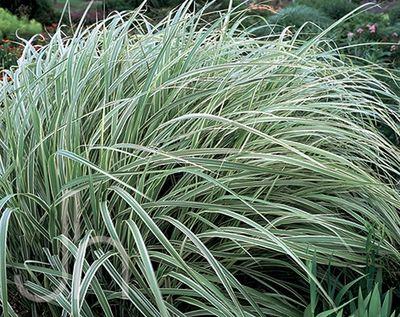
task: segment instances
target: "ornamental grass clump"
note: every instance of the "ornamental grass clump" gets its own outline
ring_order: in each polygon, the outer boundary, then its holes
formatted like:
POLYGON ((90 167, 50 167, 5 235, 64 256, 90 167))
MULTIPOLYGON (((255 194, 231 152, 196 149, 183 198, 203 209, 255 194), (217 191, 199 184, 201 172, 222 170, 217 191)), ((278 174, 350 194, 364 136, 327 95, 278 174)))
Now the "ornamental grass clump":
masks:
POLYGON ((116 14, 88 28, 78 28, 72 37, 65 37, 60 27, 47 45, 38 51, 27 42, 17 67, 6 72, 0 85, 0 253, 0 280, 3 317, 20 314, 54 316, 302 316, 310 300, 310 284, 326 307, 335 308, 336 304, 325 284, 327 273, 338 277, 337 284, 361 277, 369 266, 379 269, 387 279, 392 281, 400 259, 399 179, 400 153, 379 131, 378 126, 386 126, 399 136, 399 98, 367 71, 342 58, 320 35, 307 42, 300 42, 283 34, 258 40, 239 30, 227 14, 208 25, 202 18, 202 11, 193 13, 189 2, 156 25, 151 25, 140 11, 116 14))

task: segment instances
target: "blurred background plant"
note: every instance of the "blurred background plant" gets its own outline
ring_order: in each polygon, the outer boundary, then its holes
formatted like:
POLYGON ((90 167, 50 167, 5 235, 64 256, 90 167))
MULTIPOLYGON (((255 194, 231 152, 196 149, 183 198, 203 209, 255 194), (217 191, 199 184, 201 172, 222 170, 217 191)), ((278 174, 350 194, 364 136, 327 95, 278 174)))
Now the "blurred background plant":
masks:
MULTIPOLYGON (((104 2, 106 9, 111 10, 121 11, 122 10, 130 10, 139 6, 143 1, 139 0, 108 0, 104 2)), ((146 3, 151 6, 155 8, 158 8, 174 6, 178 5, 183 2, 180 0, 150 0, 146 3)))
POLYGON ((317 9, 321 13, 323 13, 331 18, 336 20, 339 19, 350 12, 354 10, 357 6, 355 3, 348 0, 334 0, 336 1, 328 0, 298 0, 294 1, 295 6, 298 4, 303 5, 317 9))
POLYGON ((4 8, 8 10, 17 16, 26 18, 33 19, 43 24, 49 24, 53 23, 56 19, 54 7, 55 2, 51 0, 0 0, 0 7, 4 8))
POLYGON ((22 47, 20 44, 16 44, 6 39, 2 39, 4 40, 0 40, 0 69, 6 69, 14 65, 16 65, 18 57, 21 53, 22 51, 22 47))
POLYGON ((301 4, 299 5, 295 5, 286 7, 276 13, 269 18, 269 22, 274 25, 279 25, 284 28, 290 26, 295 28, 299 28, 306 24, 305 30, 309 31, 313 31, 315 34, 321 28, 325 28, 329 26, 333 21, 330 17, 316 8, 301 4))
POLYGON ((0 7, 0 38, 15 39, 17 34, 21 37, 28 38, 36 34, 41 33, 42 29, 41 24, 34 20, 28 20, 27 18, 23 17, 20 18, 12 14, 8 11, 0 7))
POLYGON ((30 20, 26 17, 18 17, 7 10, 0 7, 0 69, 6 69, 16 64, 16 62, 22 51, 20 43, 15 42, 17 36, 23 38, 29 38, 42 32, 42 25, 38 22, 34 20, 30 20))

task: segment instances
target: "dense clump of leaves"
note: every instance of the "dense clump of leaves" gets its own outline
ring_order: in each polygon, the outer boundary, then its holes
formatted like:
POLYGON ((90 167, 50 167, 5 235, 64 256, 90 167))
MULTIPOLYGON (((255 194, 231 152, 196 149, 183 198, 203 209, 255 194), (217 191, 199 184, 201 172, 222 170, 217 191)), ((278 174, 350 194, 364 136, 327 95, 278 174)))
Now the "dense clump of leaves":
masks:
POLYGON ((323 33, 305 43, 274 34, 260 40, 238 30, 239 23, 230 23, 229 13, 209 24, 187 3, 154 27, 140 12, 117 14, 87 29, 78 29, 71 38, 66 38, 60 28, 45 48, 37 50, 27 42, 17 69, 5 72, 0 87, 0 253, 0 296, 4 316, 14 316, 16 294, 21 293, 18 308, 29 315, 118 316, 301 316, 317 293, 324 307, 336 308, 335 300, 323 281, 330 267, 338 276, 355 277, 363 274, 365 266, 381 267, 387 273, 399 262, 400 204, 399 181, 400 152, 377 129, 378 123, 389 127, 399 136, 398 97, 365 69, 351 65, 323 40, 323 33), (370 248, 374 250, 374 263, 368 263, 370 248))

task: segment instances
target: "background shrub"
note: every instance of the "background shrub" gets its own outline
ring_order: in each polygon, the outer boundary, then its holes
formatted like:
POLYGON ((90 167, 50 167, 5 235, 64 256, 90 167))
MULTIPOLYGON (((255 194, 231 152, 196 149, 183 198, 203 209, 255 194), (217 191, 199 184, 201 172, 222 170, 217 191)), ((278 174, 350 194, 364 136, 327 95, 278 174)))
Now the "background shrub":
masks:
POLYGON ((0 7, 0 37, 4 38, 14 39, 16 35, 16 32, 18 32, 18 35, 24 37, 30 37, 41 32, 42 28, 41 24, 33 20, 29 20, 25 18, 19 18, 6 10, 0 7))
POLYGON ((298 28, 307 22, 306 30, 316 30, 318 29, 311 24, 309 22, 316 24, 322 28, 328 26, 333 21, 321 11, 315 8, 304 5, 292 5, 284 8, 274 15, 269 18, 269 23, 280 25, 285 27, 288 26, 293 26, 298 28))
POLYGON ((17 64, 17 59, 18 59, 22 52, 23 47, 20 45, 12 42, 8 40, 0 40, 0 70, 5 69, 7 69, 17 64))
MULTIPOLYGON (((135 8, 140 5, 143 1, 139 0, 108 0, 106 1, 105 2, 105 6, 107 10, 114 10, 118 11, 131 10, 135 8)), ((175 6, 181 3, 181 1, 179 0, 150 0, 146 2, 152 6, 156 8, 175 6)))
POLYGON ((32 8, 29 16, 43 24, 51 24, 51 23, 55 22, 56 18, 53 5, 51 0, 36 0, 36 2, 32 8))
POLYGON ((55 21, 55 15, 53 5, 51 0, 0 0, 0 6, 7 9, 14 14, 18 15, 20 17, 27 17, 31 19, 34 19, 39 22, 45 24, 49 24, 55 21))
POLYGON ((348 0, 299 0, 295 2, 297 4, 306 5, 320 10, 326 14, 329 17, 336 20, 342 17, 355 9, 358 6, 348 0))
POLYGON ((398 3, 398 4, 391 8, 388 13, 389 14, 390 22, 393 23, 391 24, 400 23, 400 3, 398 3))
POLYGON ((110 0, 106 2, 105 3, 105 7, 107 10, 111 10, 122 11, 131 9, 137 7, 140 3, 140 1, 134 0, 110 0))

